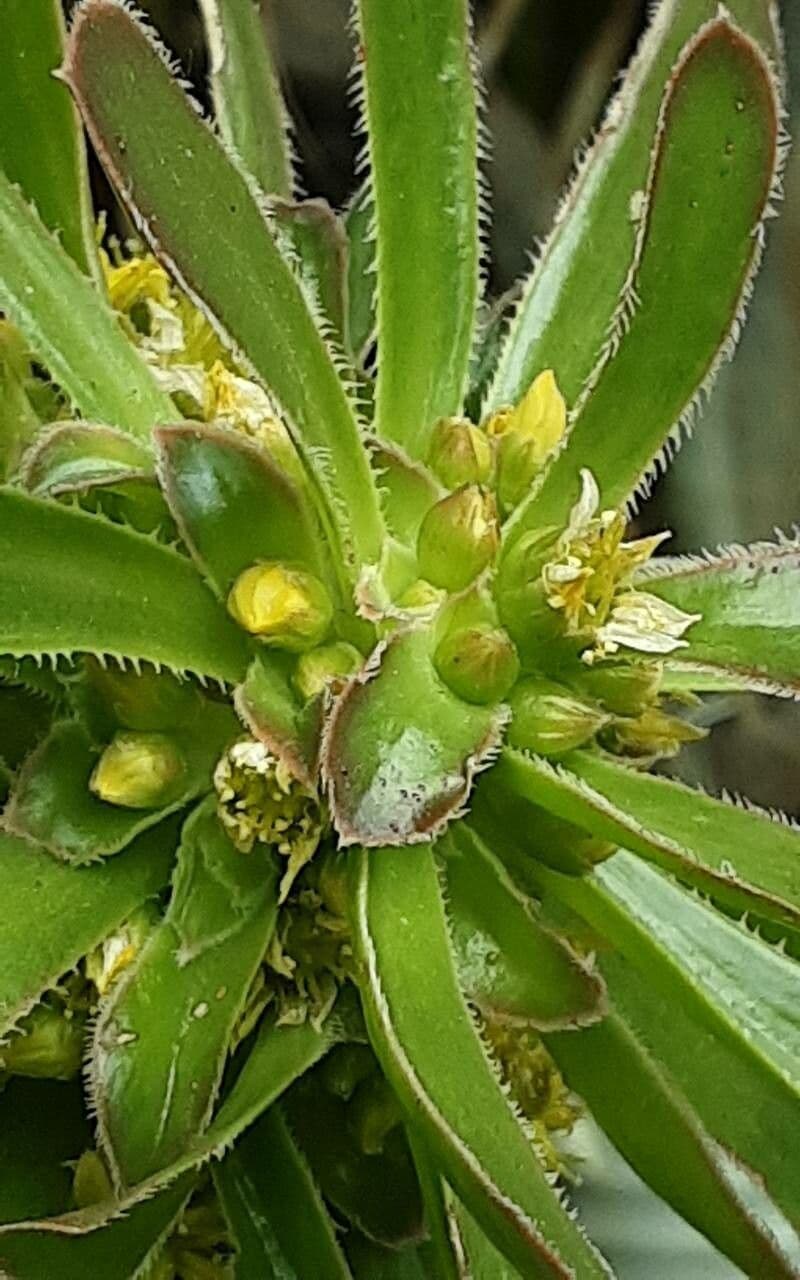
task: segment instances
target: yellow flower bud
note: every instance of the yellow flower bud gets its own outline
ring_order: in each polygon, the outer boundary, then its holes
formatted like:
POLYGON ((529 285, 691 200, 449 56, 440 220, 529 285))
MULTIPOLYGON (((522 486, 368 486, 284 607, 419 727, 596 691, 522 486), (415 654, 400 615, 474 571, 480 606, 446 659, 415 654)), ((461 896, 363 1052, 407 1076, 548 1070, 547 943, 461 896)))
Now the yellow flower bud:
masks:
POLYGON ((561 441, 566 431, 566 405, 558 387, 552 370, 545 370, 534 381, 526 394, 515 409, 498 411, 488 422, 487 431, 498 438, 497 489, 501 507, 505 512, 512 510, 524 497, 534 478, 561 441))
POLYGON ((114 1193, 110 1176, 100 1153, 94 1150, 85 1150, 76 1162, 73 1178, 73 1198, 77 1209, 85 1208, 112 1198, 114 1193))
POLYGON ((458 591, 466 587, 494 558, 499 545, 499 529, 494 495, 474 484, 458 490, 434 505, 427 513, 420 528, 417 547, 421 575, 435 585, 451 591, 458 591))
POLYGON ((439 676, 455 694, 467 702, 480 705, 501 701, 512 687, 519 673, 519 662, 515 647, 505 630, 484 624, 460 629, 445 636, 436 649, 434 663, 439 676))
POLYGON ((272 646, 294 652, 301 652, 316 647, 324 638, 332 622, 333 610, 329 594, 321 581, 301 568, 273 562, 254 564, 243 571, 236 580, 228 596, 228 611, 243 628, 272 646))
POLYGON ((363 661, 362 654, 352 645, 345 642, 338 642, 313 649, 299 657, 292 681, 303 700, 309 700, 321 693, 326 686, 332 682, 345 680, 359 669, 363 661))
POLYGON ((119 731, 102 753, 92 774, 89 785, 92 792, 105 802, 126 808, 141 809, 153 808, 169 802, 176 792, 176 784, 182 776, 185 767, 182 753, 173 740, 165 734, 131 731, 119 731))
POLYGON ((434 427, 428 461, 431 468, 446 487, 454 489, 465 484, 485 484, 490 478, 493 467, 492 446, 485 432, 466 419, 458 418, 443 418, 434 427))
POLYGON ((580 699, 564 686, 550 680, 531 678, 521 682, 511 696, 512 718, 508 733, 508 739, 511 745, 543 755, 558 755, 583 745, 610 721, 611 717, 600 708, 580 699))

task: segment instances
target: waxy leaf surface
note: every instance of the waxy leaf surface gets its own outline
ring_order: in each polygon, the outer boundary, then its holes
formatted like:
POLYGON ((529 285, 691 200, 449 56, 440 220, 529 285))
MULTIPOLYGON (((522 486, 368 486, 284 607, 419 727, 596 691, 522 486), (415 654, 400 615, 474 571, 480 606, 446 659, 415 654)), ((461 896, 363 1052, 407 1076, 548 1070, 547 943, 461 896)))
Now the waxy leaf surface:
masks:
POLYGON ((208 309, 226 342, 241 353, 283 408, 327 505, 328 535, 333 545, 360 564, 378 561, 382 529, 377 494, 362 450, 355 412, 292 270, 281 254, 256 192, 200 117, 135 18, 110 0, 92 0, 81 8, 70 38, 66 73, 99 156, 146 238, 193 298, 208 309), (147 100, 148 111, 139 110, 140 101, 147 100))
POLYGON ((703 615, 686 633, 687 646, 669 659, 677 672, 684 670, 688 682, 696 669, 700 682, 690 687, 705 687, 704 677, 732 680, 737 687, 800 697, 800 544, 797 539, 785 539, 772 544, 762 542, 751 547, 734 547, 708 557, 689 557, 657 561, 641 579, 641 586, 682 609, 703 615))
POLYGON ((453 824, 437 843, 436 850, 441 859, 447 912, 459 982, 467 997, 484 1011, 515 1025, 531 1025, 540 1029, 583 1025, 596 1020, 606 1011, 603 982, 570 948, 538 921, 535 904, 517 889, 504 867, 474 831, 462 824, 453 824))
POLYGON ((0 138, 0 166, 10 181, 18 184, 26 199, 36 207, 45 226, 58 234, 65 249, 84 273, 90 276, 98 271, 85 151, 78 116, 66 88, 53 77, 63 58, 64 18, 60 0, 7 0, 3 9, 5 37, 0 44, 0 118, 5 123, 0 138))
POLYGON ((286 1280, 290 1277, 324 1277, 331 1280, 349 1280, 350 1272, 335 1233, 334 1226, 306 1162, 290 1130, 280 1107, 274 1105, 240 1140, 215 1170, 215 1183, 237 1247, 234 1280, 286 1280))
POLYGON ((623 846, 677 876, 680 880, 717 898, 723 906, 742 912, 749 911, 795 930, 800 926, 800 833, 764 813, 722 801, 674 781, 629 769, 604 755, 574 752, 558 765, 508 748, 504 753, 500 776, 512 789, 538 803, 563 820, 576 823, 601 838, 623 846))
POLYGON ((277 870, 265 854, 243 855, 230 843, 216 816, 214 799, 199 807, 184 827, 170 907, 161 925, 154 931, 134 966, 114 988, 98 1019, 91 1067, 92 1089, 104 1146, 120 1189, 130 1188, 177 1159, 208 1125, 233 1028, 274 926, 277 898, 277 870))
POLYGON ((373 845, 398 844, 430 839, 466 803, 474 773, 497 746, 504 721, 501 709, 468 705, 452 694, 437 676, 431 657, 432 639, 428 631, 410 630, 397 634, 373 655, 364 671, 351 682, 337 702, 328 726, 323 751, 323 770, 328 779, 333 820, 342 843, 373 845))
POLYGON ((437 1163, 493 1242, 527 1277, 580 1276, 587 1279, 607 1275, 605 1265, 580 1232, 550 1184, 494 1073, 458 984, 434 854, 428 847, 355 851, 352 857, 352 917, 369 1038, 412 1123, 418 1126, 437 1163))
MULTIPOLYGON (((606 340, 633 255, 637 228, 631 217, 631 204, 646 184, 663 89, 685 43, 693 37, 703 23, 718 17, 719 0, 663 0, 652 20, 621 87, 611 103, 601 127, 562 204, 554 229, 542 248, 510 328, 486 408, 518 402, 540 370, 555 367, 568 404, 574 404, 606 340)), ((726 7, 733 19, 774 59, 779 55, 779 39, 770 0, 730 0, 726 7)))
POLYGON ((86 419, 110 423, 147 440, 155 423, 174 421, 179 416, 169 397, 160 391, 152 374, 122 330, 115 313, 39 219, 16 188, 0 172, 0 305, 59 385, 86 419))
POLYGON ((289 197, 293 191, 292 155, 287 116, 267 35, 266 17, 262 5, 251 0, 200 0, 199 8, 204 22, 210 62, 210 77, 215 119, 222 137, 264 193, 289 197))
POLYGON ((56 861, 51 855, 27 841, 0 832, 0 867, 6 907, 0 950, 0 1034, 17 1023, 44 991, 50 988, 149 897, 159 893, 168 880, 174 851, 174 825, 170 821, 138 838, 122 860, 98 867, 74 869, 56 861))
POLYGON ((249 644, 210 593, 187 558, 145 536, 100 518, 10 489, 0 490, 0 651, 14 656, 52 656, 83 652, 154 663, 233 683, 243 676, 251 653, 249 644))
POLYGON ((550 465, 543 482, 514 513, 512 538, 527 529, 563 521, 579 493, 579 469, 588 467, 597 478, 604 507, 620 506, 647 476, 655 458, 690 412, 699 388, 708 384, 739 322, 763 244, 763 222, 780 164, 780 104, 772 72, 761 50, 723 17, 709 24, 685 49, 668 83, 661 109, 649 177, 639 202, 637 237, 629 270, 606 347, 577 404, 565 447, 550 465))
POLYGON ((459 412, 465 393, 478 292, 478 236, 477 123, 467 0, 358 0, 357 19, 365 121, 369 130, 368 152, 376 229, 376 294, 379 365, 376 394, 376 431, 404 446, 413 457, 425 458, 429 433, 437 418, 459 412))

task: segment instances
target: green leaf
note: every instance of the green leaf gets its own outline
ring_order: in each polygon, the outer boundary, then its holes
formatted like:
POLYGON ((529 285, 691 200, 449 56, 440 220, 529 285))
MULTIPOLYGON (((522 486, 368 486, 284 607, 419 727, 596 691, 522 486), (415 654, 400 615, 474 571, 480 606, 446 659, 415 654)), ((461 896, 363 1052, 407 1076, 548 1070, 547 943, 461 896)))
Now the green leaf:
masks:
POLYGON ((23 451, 39 430, 40 420, 27 394, 30 365, 25 345, 17 331, 8 323, 0 322, 0 480, 4 480, 13 475, 19 464, 23 451))
MULTIPOLYGON (((247 1127, 288 1089, 293 1082, 320 1059, 337 1039, 348 1034, 347 1021, 334 1012, 328 1019, 323 1030, 317 1031, 307 1023, 295 1027, 278 1026, 266 1020, 235 1082, 208 1128, 201 1134, 196 1134, 177 1158, 123 1196, 49 1219, 41 1229, 70 1234, 92 1232, 109 1225, 121 1212, 127 1212, 189 1171, 220 1155, 233 1144, 247 1127)), ((337 1009, 346 1007, 341 1002, 337 1009)))
POLYGON ((358 364, 362 366, 375 333, 375 258, 374 213, 370 185, 367 181, 356 192, 344 214, 344 224, 348 242, 348 266, 347 283, 349 344, 351 353, 358 364))
POLYGON ((25 454, 20 471, 21 482, 29 491, 40 496, 56 496, 66 493, 81 492, 99 485, 109 485, 135 478, 144 478, 153 474, 153 461, 151 451, 129 435, 111 427, 80 422, 54 423, 40 433, 33 447, 25 454))
POLYGON ((174 823, 168 822, 138 838, 121 860, 102 866, 77 870, 56 862, 49 854, 28 842, 0 832, 0 888, 6 907, 0 945, 0 1034, 14 1026, 46 990, 77 965, 78 961, 114 930, 149 897, 158 893, 167 882, 174 849, 174 823))
POLYGON ((114 988, 97 1022, 91 1068, 91 1086, 103 1143, 117 1184, 124 1189, 144 1180, 179 1158, 209 1123, 231 1034, 274 926, 277 904, 277 868, 266 855, 243 856, 228 840, 216 816, 214 798, 210 798, 188 819, 182 838, 171 904, 162 924, 154 931, 132 968, 114 988))
POLYGON ((85 418, 111 423, 147 440, 153 424, 174 420, 179 416, 169 397, 160 391, 152 374, 123 332, 113 311, 52 236, 10 182, 0 172, 0 306, 22 332, 27 342, 85 418))
POLYGON ((128 1215, 110 1222, 104 1229, 78 1236, 52 1233, 46 1223, 0 1227, 0 1265, 7 1280, 42 1280, 46 1277, 56 1277, 60 1280, 86 1280, 87 1276, 102 1276, 103 1280, 129 1280, 140 1272, 140 1268, 151 1261, 158 1247, 171 1232, 191 1192, 191 1179, 185 1179, 157 1197, 133 1207, 128 1215))
POLYGON ((604 755, 574 752, 558 764, 510 749, 503 752, 502 775, 507 785, 564 820, 573 821, 600 838, 622 846, 670 872, 685 883, 713 896, 726 908, 741 913, 747 911, 796 931, 800 926, 800 833, 767 813, 716 799, 672 780, 627 768, 604 755))
POLYGON ((711 1138, 694 1107, 648 1047, 650 1041, 628 1025, 620 1014, 613 1011, 603 1022, 577 1035, 563 1033, 544 1037, 548 1048, 573 1089, 580 1093, 619 1151, 654 1191, 728 1256, 747 1275, 791 1280, 796 1271, 781 1254, 768 1230, 752 1215, 733 1187, 730 1162, 711 1138))
POLYGON ((223 603, 239 573, 259 560, 296 561, 315 573, 329 576, 330 563, 312 501, 293 478, 260 447, 231 429, 193 424, 160 431, 156 435, 161 483, 183 540, 204 575, 223 603))
POLYGON ((369 436, 367 443, 371 462, 378 481, 385 520, 389 531, 402 542, 416 550, 416 540, 422 520, 429 510, 446 492, 432 474, 420 463, 413 462, 401 451, 369 436))
POLYGON ((191 104, 136 20, 112 0, 91 0, 79 10, 70 41, 66 73, 100 157, 114 185, 133 212, 143 233, 194 301, 208 309, 223 338, 236 349, 279 401, 326 503, 330 544, 359 565, 378 562, 382 533, 377 494, 362 447, 355 412, 291 268, 282 257, 256 195, 191 104), (149 104, 145 113, 137 105, 143 99, 149 104))
POLYGON ((240 717, 255 737, 264 743, 277 758, 285 762, 295 776, 307 786, 314 787, 318 776, 323 700, 319 696, 304 706, 299 702, 290 682, 292 663, 288 655, 276 654, 259 654, 252 662, 244 682, 235 691, 235 706, 240 717))
POLYGON ((459 413, 465 395, 478 292, 479 237, 478 232, 477 123, 467 0, 359 0, 357 12, 371 186, 376 226, 377 335, 380 354, 376 398, 376 432, 399 443, 414 457, 425 458, 431 428, 439 417, 459 413))
POLYGON ((422 847, 353 852, 352 859, 352 922, 366 1018, 372 1044, 392 1085, 440 1168, 495 1245, 527 1276, 602 1276, 608 1272, 549 1184, 487 1058, 459 986, 449 942, 447 922, 432 849, 422 847))
POLYGON ((237 1249, 234 1280, 299 1280, 303 1277, 323 1277, 327 1280, 349 1280, 350 1272, 335 1235, 335 1230, 306 1162, 289 1129, 280 1106, 274 1106, 252 1127, 215 1170, 214 1178, 237 1249))
POLYGON ((589 922, 620 954, 606 955, 602 964, 612 1002, 689 1100, 711 1137, 763 1180, 767 1192, 796 1226, 800 1220, 800 1169, 794 1137, 800 1087, 800 1020, 797 997, 800 966, 627 853, 618 853, 586 879, 542 877, 555 894, 589 922))
POLYGON ((385 1079, 376 1071, 365 1077, 346 1098, 325 1087, 325 1068, 336 1071, 336 1050, 321 1070, 309 1072, 288 1091, 283 1105, 288 1123, 306 1158, 322 1194, 341 1217, 371 1239, 396 1249, 421 1238, 424 1232, 420 1194, 399 1107, 385 1079))
POLYGON ((250 653, 249 643, 216 602, 185 557, 143 535, 91 515, 9 489, 0 489, 0 653, 38 657, 81 652, 111 655, 119 660, 142 660, 232 683, 244 676, 250 653))
POLYGON ((170 728, 169 735, 183 757, 184 769, 163 805, 153 809, 128 809, 104 802, 89 789, 90 778, 105 743, 94 741, 81 722, 69 721, 56 724, 40 747, 28 758, 14 783, 10 800, 2 816, 3 827, 13 834, 28 837, 52 853, 78 866, 124 849, 134 837, 211 789, 214 766, 229 743, 237 736, 238 724, 228 706, 206 702, 188 722, 170 728))
POLYGON ((222 138, 265 193, 290 197, 293 188, 292 155, 288 119, 267 37, 266 20, 261 4, 248 0, 200 0, 210 62, 210 77, 215 117, 222 138))
POLYGON ((478 1008, 511 1023, 545 1029, 574 1027, 595 1021, 606 1013, 604 983, 567 945, 538 921, 535 904, 516 888, 502 864, 477 834, 462 823, 456 823, 437 841, 436 850, 443 860, 443 884, 452 945, 461 989, 478 1008))
POLYGON ((343 351, 349 351, 349 319, 347 298, 348 240, 342 223, 328 204, 319 198, 297 202, 277 200, 271 202, 271 214, 286 256, 295 262, 297 272, 321 328, 329 333, 336 345, 343 351))
POLYGON ((736 687, 800 697, 800 538, 781 538, 775 543, 757 543, 752 546, 724 548, 716 555, 659 559, 640 580, 642 587, 685 610, 703 615, 686 633, 687 646, 670 656, 670 664, 690 681, 696 673, 704 689, 706 677, 736 681, 736 687))
POLYGON ((698 392, 709 386, 736 333, 762 251, 764 218, 776 184, 780 158, 780 101, 771 69, 760 49, 723 17, 709 24, 684 50, 665 90, 632 260, 607 344, 580 397, 564 448, 547 469, 543 483, 518 507, 511 521, 511 541, 529 529, 563 522, 580 489, 579 469, 587 468, 595 475, 605 507, 619 506, 638 487, 646 491, 658 468, 658 452, 679 439, 681 427, 691 416, 698 392))
POLYGON ((455 1196, 439 1173, 420 1137, 411 1133, 411 1145, 423 1200, 428 1239, 421 1247, 421 1253, 425 1260, 426 1270, 436 1276, 438 1280, 465 1280, 466 1276, 463 1246, 454 1217, 455 1196))
POLYGON ((66 250, 85 274, 99 278, 85 149, 76 110, 65 87, 53 77, 63 58, 64 19, 60 0, 7 0, 3 12, 6 37, 0 46, 0 118, 5 123, 0 137, 0 167, 11 182, 19 185, 26 199, 35 205, 44 224, 59 237, 66 250))
MULTIPOLYGON (((562 204, 556 223, 524 288, 485 407, 486 411, 517 402, 541 370, 553 367, 569 404, 577 399, 605 342, 632 259, 638 227, 631 219, 631 203, 646 184, 663 90, 684 44, 708 21, 718 16, 718 0, 665 0, 654 17, 624 80, 562 204)), ((769 0, 729 0, 727 10, 773 59, 779 55, 779 36, 769 0)))
POLYGON ((502 708, 470 705, 457 698, 438 678, 431 657, 433 636, 423 629, 396 633, 378 650, 337 701, 327 726, 323 752, 323 772, 328 778, 332 816, 342 844, 359 843, 370 846, 430 839, 466 803, 475 773, 497 747, 504 721, 502 708))

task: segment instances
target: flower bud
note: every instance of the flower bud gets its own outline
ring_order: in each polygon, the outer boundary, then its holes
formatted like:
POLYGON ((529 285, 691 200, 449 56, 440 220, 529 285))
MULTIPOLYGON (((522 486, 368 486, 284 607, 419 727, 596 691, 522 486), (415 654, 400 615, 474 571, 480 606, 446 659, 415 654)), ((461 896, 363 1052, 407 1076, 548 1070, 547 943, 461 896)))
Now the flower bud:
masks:
POLYGON ((543 755, 559 755, 578 747, 593 738, 612 718, 600 708, 581 700, 565 687, 552 681, 538 678, 530 678, 521 682, 510 699, 512 718, 508 733, 508 740, 511 745, 543 755))
POLYGON ((636 718, 617 718, 603 737, 603 745, 614 753, 649 762, 674 756, 684 744, 701 740, 707 736, 708 730, 694 725, 678 717, 671 715, 652 705, 636 718))
POLYGON ((320 644, 330 627, 333 614, 332 604, 326 588, 320 580, 301 568, 273 562, 254 564, 243 571, 236 580, 228 596, 228 610, 237 622, 247 631, 274 647, 301 653, 320 644))
POLYGON ((363 660, 361 653, 352 645, 346 642, 334 642, 311 650, 301 655, 294 672, 293 683, 300 696, 305 700, 309 700, 321 693, 329 683, 344 680, 352 675, 361 667, 363 660))
POLYGON ((488 435, 498 436, 497 465, 497 490, 502 510, 507 512, 513 509, 526 494, 534 478, 562 439, 566 429, 566 406, 558 387, 552 370, 545 370, 536 378, 519 404, 513 409, 500 410, 489 419, 486 428, 488 435))
POLYGON ((462 488, 438 502, 427 512, 420 529, 417 546, 420 573, 434 585, 450 591, 463 590, 493 560, 499 545, 499 531, 495 498, 474 484, 462 488))
POLYGON ((506 631, 483 624, 460 629, 447 634, 438 645, 434 657, 434 663, 439 676, 452 692, 467 702, 480 705, 502 701, 512 687, 519 673, 519 662, 515 647, 506 631))
POLYGON ((76 1162, 73 1178, 73 1198, 77 1209, 85 1208, 112 1198, 114 1193, 110 1176, 100 1153, 95 1150, 85 1150, 76 1162))
POLYGON ((420 578, 411 583, 396 601, 397 606, 404 611, 432 611, 442 602, 443 594, 440 588, 434 587, 432 583, 420 578))
POLYGON ((145 809, 157 807, 167 802, 175 793, 177 783, 184 771, 184 759, 181 751, 172 739, 165 734, 131 731, 118 731, 102 753, 94 769, 89 784, 91 791, 103 801, 126 808, 145 809))
POLYGON ((0 1050, 0 1069, 13 1075, 44 1079, 70 1080, 79 1074, 83 1058, 85 1018, 72 1016, 72 1012, 41 1003, 23 1021, 18 1032, 0 1050))
POLYGON ((610 711, 622 716, 636 716, 656 700, 663 676, 663 665, 656 662, 628 663, 604 663, 584 668, 576 678, 580 688, 601 702, 610 711))
POLYGON ((467 484, 486 484, 490 478, 493 467, 492 446, 485 432, 466 419, 458 418, 442 418, 434 427, 431 447, 428 460, 430 467, 447 488, 454 489, 467 484))

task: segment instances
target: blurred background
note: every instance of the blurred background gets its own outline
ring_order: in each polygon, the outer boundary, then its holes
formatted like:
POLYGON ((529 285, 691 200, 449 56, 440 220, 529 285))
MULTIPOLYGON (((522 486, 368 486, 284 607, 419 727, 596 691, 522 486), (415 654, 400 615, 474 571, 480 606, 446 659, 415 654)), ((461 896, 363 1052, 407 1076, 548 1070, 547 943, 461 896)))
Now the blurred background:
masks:
MULTIPOLYGON (((491 289, 496 296, 511 287, 528 263, 538 237, 545 235, 580 143, 591 133, 645 25, 648 0, 479 0, 474 7, 477 42, 494 150, 485 167, 493 198, 491 289)), ((800 513, 800 433, 797 428, 800 399, 800 151, 789 160, 782 217, 771 226, 770 244, 736 362, 724 372, 695 431, 642 514, 641 529, 672 528, 672 552, 771 537, 776 526, 788 531, 800 513)), ((344 205, 354 189, 355 113, 347 91, 353 44, 348 30, 349 0, 266 0, 264 7, 290 111, 307 194, 326 197, 335 207, 344 205)), ((755 697, 711 700, 699 714, 717 727, 712 739, 681 755, 680 770, 686 777, 711 787, 745 792, 761 803, 800 814, 800 710, 792 704, 755 697)), ((180 60, 199 97, 206 101, 206 56, 194 0, 139 0, 180 60)), ((790 85, 790 128, 800 137, 800 3, 784 0, 782 7, 790 85)))
MULTIPOLYGON (((526 268, 537 240, 546 233, 578 148, 594 127, 645 25, 648 0, 479 0, 475 6, 476 36, 494 145, 485 168, 493 196, 491 291, 496 296, 506 291, 526 268)), ((800 516, 800 183, 800 151, 789 159, 781 219, 771 225, 768 250, 735 364, 724 370, 695 431, 639 518, 640 530, 673 529, 672 552, 772 537, 776 526, 788 531, 800 516)), ((348 32, 349 0, 265 0, 264 9, 293 122, 306 192, 342 208, 354 190, 355 114, 347 92, 353 45, 348 32)), ((590 1121, 581 1121, 570 1142, 585 1179, 577 1195, 585 1223, 625 1280, 728 1280, 739 1273, 640 1184, 590 1121)), ((800 817, 800 705, 756 697, 709 699, 698 713, 701 723, 717 725, 713 737, 682 754, 678 768, 684 777, 718 792, 723 786, 800 817)), ((198 97, 208 106, 205 51, 194 0, 138 0, 182 63, 198 97)), ((790 131, 800 140, 800 0, 785 0, 782 5, 790 88, 790 131)))

